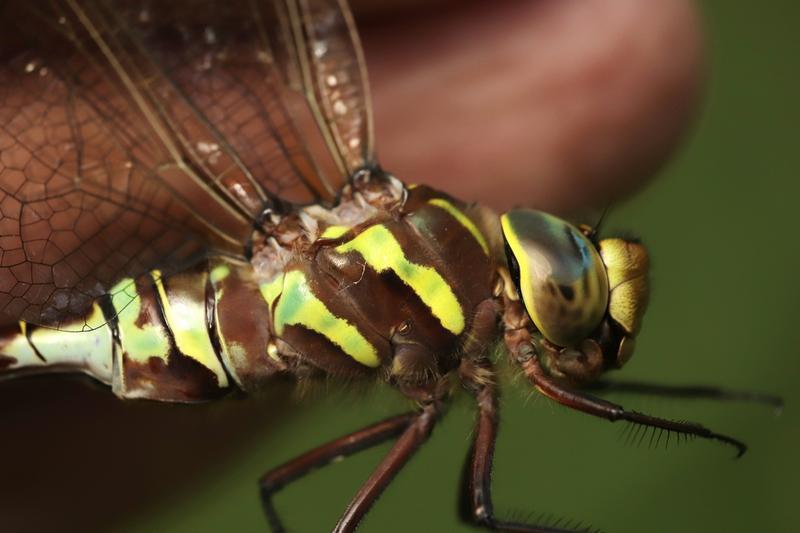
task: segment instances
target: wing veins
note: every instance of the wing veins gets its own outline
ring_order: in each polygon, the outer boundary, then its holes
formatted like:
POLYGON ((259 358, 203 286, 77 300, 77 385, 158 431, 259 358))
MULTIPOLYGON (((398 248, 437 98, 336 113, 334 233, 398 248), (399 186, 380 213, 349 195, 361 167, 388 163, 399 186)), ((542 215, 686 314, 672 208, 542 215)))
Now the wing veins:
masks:
MULTIPOLYGON (((134 39, 129 33, 132 40, 136 45, 142 55, 156 71, 160 75, 159 80, 166 82, 170 87, 182 100, 196 118, 207 128, 214 138, 226 151, 233 161, 236 167, 240 169, 259 196, 262 203, 269 201, 274 203, 275 199, 266 193, 242 160, 238 152, 227 140, 217 127, 212 124, 189 96, 168 76, 138 39, 134 39)), ((211 176, 218 174, 206 168, 196 151, 181 133, 174 128, 167 126, 179 140, 185 151, 190 154, 195 164, 204 169, 206 175, 211 176)), ((225 187, 220 185, 216 178, 209 179, 219 191, 227 197, 234 204, 241 209, 243 216, 249 216, 248 209, 233 195, 225 187)), ((169 115, 157 98, 151 98, 160 112, 160 116, 168 119, 169 115)), ((166 119, 165 123, 169 125, 170 121, 166 119)))
MULTIPOLYGON (((292 38, 294 44, 286 43, 290 48, 294 48, 294 56, 297 60, 300 73, 303 94, 306 100, 331 155, 341 175, 348 175, 346 166, 341 153, 321 112, 311 80, 311 72, 308 59, 306 43, 303 37, 303 23, 295 0, 286 0, 285 4, 289 11, 289 24, 288 33, 292 38)), ((326 180, 320 180, 331 195, 336 195, 326 180)), ((285 23, 282 18, 281 23, 285 23)))
MULTIPOLYGON (((268 126, 273 138, 276 140, 281 153, 283 155, 295 174, 308 189, 313 192, 315 201, 320 201, 321 197, 315 188, 308 180, 305 175, 297 166, 287 147, 279 134, 274 120, 261 108, 264 106, 258 106, 258 113, 262 118, 264 123, 268 126)), ((276 101, 279 105, 282 117, 290 128, 295 138, 302 138, 299 134, 295 123, 292 119, 279 95, 275 94, 276 101)), ((319 176, 323 175, 315 159, 309 152, 305 144, 300 141, 299 145, 302 150, 305 157, 312 165, 316 174, 319 176)), ((242 91, 247 95, 258 101, 258 96, 254 94, 251 89, 244 84, 240 84, 242 91)))
MULTIPOLYGON (((164 127, 153 115, 157 115, 147 103, 145 98, 120 62, 120 58, 113 52, 98 30, 86 14, 77 4, 75 0, 66 0, 73 10, 80 21, 124 85, 127 91, 144 117, 174 161, 174 165, 184 173, 199 187, 206 192, 213 198, 232 216, 240 220, 244 225, 250 221, 230 204, 224 201, 212 187, 204 180, 184 161, 164 127)), ((221 232, 221 230, 209 224, 205 217, 189 206, 183 199, 179 199, 200 222, 216 233, 221 232)), ((225 234, 225 239, 239 244, 240 240, 230 235, 225 234)), ((171 186, 167 185, 177 196, 181 196, 171 186)), ((166 184, 166 180, 160 180, 166 184)))
MULTIPOLYGON (((338 0, 338 2, 344 21, 353 44, 352 49, 355 55, 363 93, 363 107, 365 111, 366 131, 366 142, 362 147, 362 160, 370 162, 373 152, 375 143, 374 132, 374 120, 371 112, 372 106, 372 100, 370 86, 367 82, 368 78, 368 74, 361 40, 355 24, 353 16, 345 0, 338 0)), ((358 169, 351 169, 352 172, 358 169)))
MULTIPOLYGON (((322 198, 316 188, 308 180, 304 173, 300 171, 286 146, 277 133, 274 121, 259 105, 259 113, 277 141, 282 153, 295 173, 310 192, 311 190, 316 203, 322 198)), ((270 45, 266 30, 263 23, 263 15, 254 0, 248 0, 253 13, 253 19, 258 29, 259 40, 263 46, 262 51, 267 51, 264 60, 272 65, 273 70, 277 70, 275 62, 275 57, 270 45)), ((289 113, 284 100, 272 84, 275 95, 275 100, 287 125, 289 126, 294 137, 298 139, 302 139, 296 124, 289 113)), ((315 173, 326 186, 326 190, 330 192, 331 188, 327 184, 327 180, 317 161, 309 151, 305 143, 300 142, 300 147, 306 160, 310 162, 315 173)), ((258 101, 258 97, 252 93, 251 89, 241 83, 241 87, 246 87, 246 93, 258 101)), ((274 71, 271 76, 276 83, 280 83, 277 71, 274 71)), ((281 18, 282 13, 277 14, 281 18)))
POLYGON ((170 271, 191 259, 219 251, 240 257, 245 235, 261 202, 275 198, 281 207, 293 208, 311 200, 335 201, 339 186, 346 182, 351 170, 371 165, 374 141, 363 55, 350 13, 343 0, 247 0, 169 7, 138 0, 52 0, 26 7, 6 5, 8 17, 21 23, 10 32, 9 66, 0 73, 8 83, 0 107, 10 122, 2 125, 3 145, 10 147, 0 172, 23 185, 10 191, 7 213, 15 255, 8 257, 23 268, 0 267, 0 276, 13 285, 0 291, 3 312, 44 325, 74 321, 99 294, 107 293, 119 277, 135 277, 155 267, 170 271))
MULTIPOLYGON (((138 157, 132 154, 118 138, 122 132, 131 142, 128 144, 133 144, 134 138, 124 128, 114 127, 115 123, 113 119, 107 117, 105 113, 91 100, 84 97, 80 92, 74 90, 74 81, 63 73, 59 76, 66 82, 70 80, 69 86, 71 94, 75 95, 102 120, 100 123, 121 153, 125 153, 129 163, 143 171, 143 175, 158 181, 172 193, 172 197, 197 220, 228 244, 238 248, 242 246, 241 240, 229 234, 204 217, 166 180, 157 173, 147 171, 147 165, 143 164, 138 157)), ((167 162, 155 168, 159 171, 168 168, 177 168, 188 175, 185 164, 181 162, 167 162)), ((60 172, 58 174, 68 178, 74 183, 83 182, 82 177, 91 175, 84 170, 85 165, 81 163, 78 174, 72 178, 60 172)), ((81 146, 80 135, 75 132, 74 145, 81 146)), ((88 58, 92 55, 76 43, 76 48, 83 49, 88 58)), ((85 184, 75 188, 86 192, 85 184)), ((112 193, 116 192, 109 187, 108 190, 112 193)), ((152 219, 164 223, 164 221, 154 218, 152 219)), ((46 198, 55 198, 53 194, 46 198)), ((17 140, 20 144, 24 145, 21 140, 17 140)), ((71 111, 74 106, 68 107, 71 111)))

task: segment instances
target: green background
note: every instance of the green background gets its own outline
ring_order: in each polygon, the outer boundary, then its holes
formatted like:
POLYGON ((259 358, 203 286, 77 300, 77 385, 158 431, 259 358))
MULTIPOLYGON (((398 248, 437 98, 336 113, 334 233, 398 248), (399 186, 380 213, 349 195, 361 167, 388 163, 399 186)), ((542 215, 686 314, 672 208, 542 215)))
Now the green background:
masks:
MULTIPOLYGON (((534 395, 522 380, 505 380, 502 427, 496 457, 494 501, 500 516, 544 512, 584 521, 608 531, 796 531, 800 476, 798 394, 800 330, 798 324, 800 257, 795 217, 800 197, 798 141, 800 85, 797 30, 800 8, 788 0, 761 4, 716 0, 702 3, 713 65, 705 111, 687 143, 654 184, 631 202, 614 210, 606 229, 629 229, 642 236, 652 253, 654 294, 636 354, 622 376, 671 383, 705 383, 780 393, 788 403, 780 417, 765 406, 611 396, 631 407, 679 419, 690 419, 745 440, 751 447, 743 459, 735 461, 729 448, 699 441, 657 449, 625 445, 620 427, 560 408, 534 395)), ((200 470, 188 487, 131 522, 128 531, 263 531, 265 527, 254 484, 260 473, 319 443, 404 409, 406 404, 390 392, 378 389, 301 404, 286 422, 258 428, 234 454, 220 457, 213 468, 200 470)), ((471 406, 462 398, 456 402, 429 442, 402 473, 363 523, 362 531, 467 531, 457 520, 455 487, 471 435, 471 406)), ((328 531, 359 485, 389 446, 383 446, 313 474, 281 492, 275 502, 293 531, 328 531)))

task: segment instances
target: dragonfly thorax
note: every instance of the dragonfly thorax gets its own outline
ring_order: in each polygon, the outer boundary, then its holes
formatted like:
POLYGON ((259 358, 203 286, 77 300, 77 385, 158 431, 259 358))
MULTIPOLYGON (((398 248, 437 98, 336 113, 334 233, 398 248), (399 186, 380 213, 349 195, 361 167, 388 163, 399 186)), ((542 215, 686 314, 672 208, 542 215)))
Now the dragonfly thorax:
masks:
POLYGON ((476 306, 491 299, 496 263, 486 238, 472 212, 474 208, 427 187, 405 187, 392 177, 377 181, 355 182, 343 191, 341 202, 332 210, 317 205, 295 212, 277 223, 253 255, 252 262, 269 307, 272 332, 287 348, 280 354, 290 368, 292 359, 303 361, 327 375, 354 377, 378 372, 386 379, 405 387, 434 381, 457 366, 459 349, 470 334, 476 306))

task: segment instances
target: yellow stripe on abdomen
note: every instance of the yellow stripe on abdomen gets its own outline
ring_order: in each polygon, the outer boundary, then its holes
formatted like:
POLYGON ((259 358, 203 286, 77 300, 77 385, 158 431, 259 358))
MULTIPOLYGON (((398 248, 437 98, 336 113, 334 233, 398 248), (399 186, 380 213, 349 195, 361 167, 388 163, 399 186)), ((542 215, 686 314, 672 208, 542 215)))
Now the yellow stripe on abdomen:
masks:
MULTIPOLYGON (((161 359, 164 365, 167 365, 169 354, 171 349, 167 332, 158 321, 141 321, 142 303, 137 291, 136 283, 133 279, 125 278, 118 283, 110 290, 112 307, 117 314, 117 326, 119 333, 120 343, 126 355, 131 361, 141 364, 147 364, 151 358, 161 359)), ((117 371, 122 372, 122 364, 117 371)))
MULTIPOLYGON (((176 347, 186 356, 195 360, 213 373, 216 377, 220 388, 229 387, 228 378, 212 344, 208 332, 205 301, 194 299, 185 294, 166 290, 159 271, 153 271, 153 276, 160 301, 163 309, 166 322, 175 340, 176 347)), ((173 276, 173 280, 191 276, 191 283, 204 288, 207 279, 204 271, 203 273, 180 274, 173 276)))
POLYGON ((108 384, 112 383, 112 371, 113 337, 112 332, 98 304, 94 303, 86 317, 74 322, 65 323, 62 330, 52 328, 32 326, 23 322, 19 322, 19 331, 0 339, 0 358, 6 357, 7 365, 0 365, 2 369, 12 371, 24 369, 35 372, 40 371, 47 371, 49 367, 57 367, 65 371, 80 371, 90 375, 102 382, 108 384), (89 327, 88 324, 99 324, 95 327, 89 327))

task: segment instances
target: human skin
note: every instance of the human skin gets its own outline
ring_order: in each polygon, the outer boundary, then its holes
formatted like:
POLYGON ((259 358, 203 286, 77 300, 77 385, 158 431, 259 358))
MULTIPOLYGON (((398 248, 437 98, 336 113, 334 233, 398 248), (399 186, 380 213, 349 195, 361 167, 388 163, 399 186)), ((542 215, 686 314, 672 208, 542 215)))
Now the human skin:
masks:
POLYGON ((673 153, 696 115, 704 78, 703 40, 696 7, 691 0, 531 0, 498 2, 427 2, 402 9, 392 3, 355 2, 356 17, 365 19, 362 30, 374 100, 378 157, 383 167, 405 180, 436 185, 466 200, 479 200, 499 209, 523 204, 560 211, 606 206, 640 189, 673 153))

